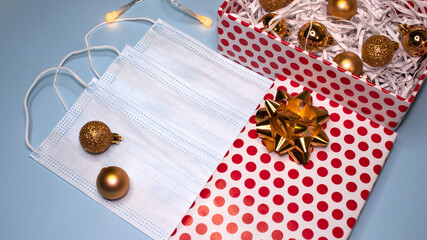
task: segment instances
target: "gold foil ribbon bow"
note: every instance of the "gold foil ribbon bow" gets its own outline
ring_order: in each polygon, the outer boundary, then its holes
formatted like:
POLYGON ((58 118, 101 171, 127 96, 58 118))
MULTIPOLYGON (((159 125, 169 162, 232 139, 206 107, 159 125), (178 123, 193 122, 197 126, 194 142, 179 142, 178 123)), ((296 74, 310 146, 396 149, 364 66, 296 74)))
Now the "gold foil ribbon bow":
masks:
POLYGON ((297 164, 305 164, 309 162, 312 147, 323 147, 327 146, 329 139, 321 126, 329 120, 328 111, 322 108, 312 106, 312 102, 310 92, 306 90, 294 97, 285 91, 279 90, 276 95, 275 100, 266 99, 265 103, 265 107, 258 110, 256 114, 256 129, 259 137, 261 137, 263 142, 269 151, 275 150, 280 154, 288 153, 297 164))

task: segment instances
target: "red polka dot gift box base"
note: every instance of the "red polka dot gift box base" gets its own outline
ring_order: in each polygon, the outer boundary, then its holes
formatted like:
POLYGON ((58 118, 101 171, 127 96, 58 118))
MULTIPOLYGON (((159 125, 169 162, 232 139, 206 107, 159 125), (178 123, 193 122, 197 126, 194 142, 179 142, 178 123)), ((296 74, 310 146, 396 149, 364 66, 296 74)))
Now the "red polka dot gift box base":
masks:
POLYGON ((335 101, 365 116, 390 129, 396 129, 410 106, 422 84, 427 72, 426 68, 427 60, 422 64, 419 72, 413 79, 420 79, 407 99, 396 95, 369 82, 360 80, 358 76, 353 75, 333 63, 320 59, 315 55, 278 38, 237 18, 232 14, 244 11, 235 0, 228 0, 223 3, 218 12, 218 49, 221 54, 267 77, 274 79, 280 74, 296 80, 304 86, 322 94, 335 101))
MULTIPOLYGON (((324 148, 314 148, 310 162, 305 165, 298 165, 290 159, 289 155, 279 155, 275 152, 269 153, 256 134, 254 115, 244 128, 223 160, 177 228, 171 238, 180 240, 197 239, 229 240, 234 239, 347 239, 373 187, 397 136, 396 133, 360 115, 317 93, 312 92, 313 105, 327 109, 331 118, 323 127, 330 139, 329 145, 324 148)), ((265 98, 273 99, 278 89, 284 89, 294 96, 305 89, 299 83, 282 78, 277 80, 265 98)))

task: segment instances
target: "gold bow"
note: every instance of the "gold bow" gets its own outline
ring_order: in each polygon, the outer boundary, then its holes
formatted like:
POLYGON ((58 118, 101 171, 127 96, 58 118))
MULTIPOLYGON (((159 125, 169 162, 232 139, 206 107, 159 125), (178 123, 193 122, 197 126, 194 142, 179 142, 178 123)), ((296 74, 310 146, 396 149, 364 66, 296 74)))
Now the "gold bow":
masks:
POLYGON ((261 137, 263 142, 269 151, 275 150, 280 154, 288 153, 297 164, 305 164, 309 162, 312 147, 323 147, 327 146, 329 139, 321 126, 329 120, 329 115, 327 110, 318 107, 312 106, 312 102, 310 92, 306 90, 294 97, 285 91, 279 90, 277 93, 274 101, 269 99, 265 100, 265 107, 258 110, 256 114, 256 129, 259 137, 261 137))

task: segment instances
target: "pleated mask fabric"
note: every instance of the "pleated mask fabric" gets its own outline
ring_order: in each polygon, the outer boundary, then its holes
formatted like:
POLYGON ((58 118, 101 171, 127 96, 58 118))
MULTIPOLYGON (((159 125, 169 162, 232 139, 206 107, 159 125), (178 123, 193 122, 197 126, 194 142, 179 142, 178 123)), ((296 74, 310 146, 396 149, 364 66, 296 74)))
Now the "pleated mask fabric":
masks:
POLYGON ((94 78, 84 91, 42 144, 30 156, 84 193, 134 226, 154 239, 167 239, 176 227, 244 126, 271 85, 271 81, 221 56, 187 35, 159 20, 134 47, 127 46, 99 80, 94 78), (79 144, 79 131, 84 124, 95 120, 102 121, 108 125, 113 132, 120 134, 124 140, 101 154, 89 154, 79 144), (96 186, 96 177, 101 169, 108 166, 118 166, 126 171, 130 180, 130 190, 123 198, 113 201, 105 200, 98 192, 96 186), (172 44, 176 51, 167 51, 172 44), (144 45, 152 37, 152 44, 144 45))

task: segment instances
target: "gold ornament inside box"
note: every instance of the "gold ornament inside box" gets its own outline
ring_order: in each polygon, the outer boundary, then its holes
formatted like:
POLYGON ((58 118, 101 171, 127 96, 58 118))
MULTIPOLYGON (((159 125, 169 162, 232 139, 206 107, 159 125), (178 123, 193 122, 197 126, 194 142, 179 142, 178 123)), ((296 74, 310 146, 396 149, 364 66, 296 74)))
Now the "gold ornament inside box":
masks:
MULTIPOLYGON (((400 70, 404 69, 410 73, 416 71, 419 67, 416 63, 417 58, 427 53, 427 27, 419 25, 410 25, 401 22, 414 22, 413 19, 420 19, 414 12, 413 16, 401 17, 394 12, 400 9, 387 11, 384 17, 374 12, 383 9, 386 3, 371 1, 360 2, 356 0, 332 0, 321 2, 316 2, 297 0, 266 0, 252 1, 248 0, 246 7, 242 7, 238 17, 251 23, 251 19, 255 19, 252 24, 265 30, 282 39, 326 60, 334 62, 340 67, 354 74, 406 99, 418 81, 409 81, 406 75, 400 70), (353 53, 351 62, 342 60, 342 56, 338 57, 342 52, 353 53), (247 20, 242 12, 253 10, 256 10, 247 15, 247 20), (366 14, 370 14, 371 22, 363 18, 366 14), (355 55, 362 60, 362 69, 360 69, 360 63, 355 55), (341 32, 345 30, 350 33, 346 35, 341 32), (391 35, 390 29, 396 33, 391 35), (378 26, 371 27, 374 23, 378 26), (358 38, 352 38, 353 34, 358 38), (415 58, 411 61, 406 59, 415 58), (343 38, 347 35, 351 37, 343 38), (399 39, 394 38, 399 35, 399 39), (392 18, 393 13, 396 17, 392 18)), ((393 7, 394 0, 387 4, 393 7)), ((348 54, 344 57, 349 58, 348 54)))
MULTIPOLYGON (((363 3, 358 1, 358 9, 355 15, 348 20, 328 15, 328 1, 318 2, 322 7, 325 18, 311 16, 309 11, 300 6, 301 2, 296 0, 288 3, 284 8, 276 10, 272 13, 266 11, 253 0, 245 1, 248 5, 243 7, 241 0, 226 0, 218 12, 218 27, 223 31, 219 33, 219 44, 218 49, 220 53, 265 76, 273 79, 280 75, 299 81, 304 86, 317 92, 321 93, 354 111, 377 122, 387 128, 396 129, 399 125, 418 92, 424 80, 427 62, 423 57, 413 57, 404 50, 403 36, 408 34, 405 30, 414 30, 416 24, 410 24, 403 31, 399 29, 400 22, 387 23, 392 25, 395 32, 394 37, 390 37, 387 33, 359 30, 360 40, 344 39, 336 34, 332 24, 360 20, 359 8, 364 8, 363 3), (319 32, 319 39, 328 35, 329 44, 322 45, 315 51, 304 51, 304 44, 309 41, 298 42, 298 32, 306 23, 309 27, 302 34, 309 36, 313 23, 319 23, 324 25, 326 30, 319 32), (380 54, 362 57, 362 45, 368 38, 377 35, 386 37, 383 43, 376 45, 372 43, 365 45, 365 49, 379 49, 380 54), (275 30, 275 24, 283 21, 290 30, 290 35, 282 37, 275 30), (389 78, 406 83, 403 89, 390 89, 389 78), (263 25, 262 18, 268 14, 275 14, 270 20, 268 27, 263 25), (288 8, 300 8, 299 12, 293 18, 288 16, 293 13, 288 8), (348 43, 357 45, 357 49, 346 49, 342 46, 348 43), (370 60, 372 65, 380 63, 386 66, 373 67, 365 62, 370 60), (247 7, 256 7, 256 12, 249 13, 251 9, 247 7), (396 69, 399 76, 389 76, 396 73, 390 69, 396 69), (235 50, 234 45, 240 46, 240 51, 235 50), (237 32, 239 39, 235 34, 235 29, 242 29, 237 32), (377 82, 380 77, 384 82, 377 82), (235 39, 228 36, 235 35, 235 39), (411 64, 406 63, 411 60, 411 64)), ((415 39, 423 40, 422 36, 415 39)), ((315 30, 312 35, 317 35, 315 30)))

